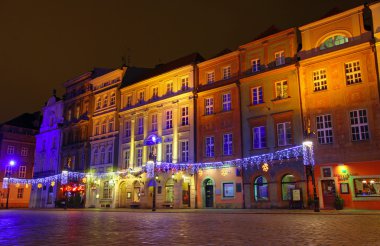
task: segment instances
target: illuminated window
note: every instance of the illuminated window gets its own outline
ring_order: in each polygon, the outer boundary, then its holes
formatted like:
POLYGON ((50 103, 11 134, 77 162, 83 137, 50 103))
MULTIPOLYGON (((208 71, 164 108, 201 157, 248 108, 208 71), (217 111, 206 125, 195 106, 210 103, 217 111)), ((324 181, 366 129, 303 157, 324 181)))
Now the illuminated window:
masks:
POLYGON ((214 157, 214 137, 206 137, 205 141, 206 143, 206 157, 214 157))
POLYGON ((145 93, 143 90, 139 92, 138 101, 138 103, 143 103, 144 101, 145 93))
POLYGON ((125 137, 130 137, 131 135, 131 121, 126 121, 125 124, 125 137))
POLYGON ((144 128, 144 119, 143 117, 139 117, 138 119, 138 123, 137 134, 143 134, 144 128))
POLYGON ((285 57, 283 49, 282 51, 276 52, 275 55, 276 66, 279 66, 285 64, 285 57))
POLYGON ((21 150, 21 156, 28 156, 28 148, 26 147, 22 147, 21 150))
POLYGON ((167 94, 171 94, 173 91, 173 82, 168 82, 167 84, 167 88, 166 92, 167 94))
POLYGON ((256 72, 260 71, 260 59, 253 59, 251 62, 252 72, 256 72))
POLYGON ((181 112, 181 125, 184 126, 189 125, 189 108, 187 107, 182 107, 181 112))
POLYGON ((278 146, 281 146, 290 145, 292 141, 291 123, 289 122, 283 122, 277 124, 277 130, 278 146))
POLYGON ((253 136, 253 147, 254 149, 258 149, 265 148, 266 146, 266 130, 265 126, 258 126, 252 128, 253 136))
POLYGON ((7 150, 7 154, 14 154, 15 150, 15 146, 9 145, 8 144, 7 150))
POLYGON ((153 114, 152 117, 152 130, 153 132, 158 130, 158 121, 156 120, 158 120, 157 116, 158 118, 157 114, 153 114))
POLYGON ((76 119, 79 119, 80 115, 80 107, 78 106, 77 105, 75 115, 76 119))
POLYGON ((189 87, 189 79, 186 75, 186 77, 182 77, 181 80, 181 86, 182 90, 187 90, 189 87))
POLYGON ((19 178, 25 178, 26 176, 26 166, 20 166, 19 169, 19 178))
POLYGON ((367 110, 363 109, 359 109, 361 110, 355 110, 350 112, 350 119, 351 127, 352 141, 368 140, 369 138, 369 131, 367 115, 367 110))
POLYGON ((226 134, 224 134, 223 137, 223 155, 228 156, 228 155, 232 155, 232 134, 230 133, 226 134))
POLYGON ((189 158, 189 141, 185 140, 187 141, 181 141, 181 162, 188 162, 189 158))
POLYGON ((354 62, 345 63, 346 85, 350 85, 362 82, 360 65, 359 61, 352 61, 354 62))
POLYGON ((97 110, 101 108, 101 100, 100 96, 97 100, 96 108, 97 110))
POLYGON ((110 105, 115 105, 116 101, 116 97, 115 93, 112 93, 110 100, 110 105))
POLYGON ((276 93, 276 98, 279 99, 284 99, 289 97, 288 92, 288 85, 287 81, 280 81, 275 83, 276 93))
POLYGON ((291 192, 294 188, 295 190, 295 179, 294 175, 288 174, 284 176, 283 177, 281 181, 282 191, 282 200, 291 200, 291 192))
POLYGON ((105 96, 103 102, 103 107, 107 107, 108 105, 108 96, 105 96))
POLYGON ((165 202, 169 203, 173 203, 174 201, 174 183, 173 179, 169 179, 166 183, 165 188, 165 202))
POLYGON ((137 148, 136 151, 137 155, 136 156, 136 161, 137 167, 141 167, 142 165, 142 157, 143 151, 142 153, 142 148, 137 148))
POLYGON ((357 178, 353 179, 354 186, 355 190, 355 196, 358 197, 380 197, 380 178, 378 177, 367 177, 363 178, 357 178))
POLYGON ((268 183, 265 177, 261 176, 258 176, 254 181, 254 197, 255 201, 266 201, 269 199, 268 190, 268 183))
POLYGON ((224 183, 223 184, 223 198, 233 198, 235 195, 234 183, 232 182, 226 182, 224 183))
POLYGON ((333 133, 332 126, 331 115, 329 114, 325 115, 321 115, 316 117, 317 132, 318 142, 321 144, 328 144, 333 143, 333 133))
POLYGON ((166 144, 165 145, 165 150, 166 162, 171 163, 172 161, 172 143, 168 143, 166 144))
POLYGON ((328 38, 321 44, 320 49, 321 50, 322 50, 334 47, 335 46, 341 45, 348 42, 348 38, 344 36, 340 35, 336 35, 328 38))
POLYGON ((222 97, 223 111, 230 111, 231 109, 231 93, 225 93, 227 94, 223 94, 222 97))
POLYGON ((132 96, 130 95, 129 94, 126 98, 126 107, 131 107, 132 105, 132 96))
POLYGON ((231 66, 226 66, 228 67, 224 67, 222 71, 223 78, 224 80, 227 79, 231 78, 231 66))
POLYGON ((154 87, 152 90, 152 98, 154 99, 158 98, 158 87, 154 87))
POLYGON ((72 112, 70 108, 67 113, 67 120, 70 121, 71 121, 72 117, 72 112))
POLYGON ((172 112, 173 111, 169 110, 167 111, 166 112, 166 129, 171 129, 172 127, 172 115, 173 117, 172 112))
POLYGON ((207 83, 209 84, 215 82, 215 72, 213 71, 209 72, 207 74, 207 83))
POLYGON ((321 69, 313 72, 313 77, 314 91, 318 91, 327 90, 327 82, 326 71, 325 69, 321 69))
POLYGON ((22 199, 23 198, 24 188, 18 188, 17 195, 17 199, 22 199))
POLYGON ((129 168, 130 156, 130 152, 128 149, 126 152, 125 150, 124 159, 125 167, 128 168, 129 168))
POLYGON ((205 115, 210 115, 214 113, 213 106, 214 106, 213 103, 213 98, 206 98, 205 101, 205 115))
POLYGON ((103 198, 106 199, 111 199, 112 197, 112 188, 110 186, 109 181, 105 181, 103 184, 103 198))
POLYGON ((263 88, 261 86, 257 86, 259 87, 252 88, 252 104, 255 105, 262 104, 263 102, 263 88))

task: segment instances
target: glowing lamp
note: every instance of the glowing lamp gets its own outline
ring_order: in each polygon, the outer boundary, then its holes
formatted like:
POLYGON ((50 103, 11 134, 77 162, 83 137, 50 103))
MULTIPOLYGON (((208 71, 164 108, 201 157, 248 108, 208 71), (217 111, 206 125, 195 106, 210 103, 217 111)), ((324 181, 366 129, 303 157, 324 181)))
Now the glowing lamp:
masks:
POLYGON ((55 185, 55 181, 52 181, 51 184, 52 187, 56 186, 55 185))
POLYGON ((9 163, 10 166, 14 166, 16 164, 14 160, 11 160, 9 163))
POLYGON ((262 166, 262 170, 265 172, 268 172, 269 168, 269 167, 268 163, 264 163, 262 166))
POLYGON ((21 187, 20 186, 19 182, 18 184, 17 182, 15 186, 17 187, 15 188, 17 188, 21 187))
POLYGON ((309 140, 305 140, 304 142, 303 140, 303 146, 310 147, 313 145, 313 142, 309 140))
POLYGON ((29 184, 27 184, 26 183, 25 188, 29 188, 29 184))
POLYGON ((42 183, 38 183, 37 186, 39 189, 42 188, 42 183))

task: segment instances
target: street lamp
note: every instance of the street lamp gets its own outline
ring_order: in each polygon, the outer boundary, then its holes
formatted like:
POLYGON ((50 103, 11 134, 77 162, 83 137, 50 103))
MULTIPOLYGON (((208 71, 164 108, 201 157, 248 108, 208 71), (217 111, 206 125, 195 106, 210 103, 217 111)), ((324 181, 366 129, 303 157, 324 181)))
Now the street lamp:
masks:
POLYGON ((307 175, 312 177, 313 194, 314 206, 314 212, 320 212, 319 205, 319 199, 316 191, 315 176, 315 168, 313 156, 313 143, 311 140, 307 139, 303 142, 304 160, 306 166, 307 174, 307 175))
POLYGON ((11 160, 8 165, 10 169, 7 172, 7 176, 6 174, 7 180, 7 187, 8 185, 7 192, 6 208, 7 210, 8 208, 9 201, 10 189, 10 178, 12 170, 12 168, 15 164, 15 161, 11 160))
POLYGON ((153 149, 149 156, 150 159, 153 159, 153 175, 152 173, 153 181, 153 185, 152 204, 152 211, 155 211, 156 209, 156 181, 154 180, 155 176, 155 171, 157 159, 157 152, 156 145, 162 142, 162 139, 155 134, 150 134, 144 141, 144 146, 153 146, 153 149))

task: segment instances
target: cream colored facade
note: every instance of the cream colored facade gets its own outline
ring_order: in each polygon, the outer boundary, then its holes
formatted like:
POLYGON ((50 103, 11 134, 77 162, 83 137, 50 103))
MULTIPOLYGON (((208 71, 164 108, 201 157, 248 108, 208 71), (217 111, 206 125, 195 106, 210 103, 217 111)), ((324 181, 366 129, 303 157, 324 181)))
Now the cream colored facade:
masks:
POLYGON ((159 162, 174 163, 191 163, 195 162, 194 149, 194 103, 193 90, 195 86, 195 69, 193 65, 188 65, 157 75, 121 88, 120 133, 119 169, 135 171, 135 175, 129 174, 124 178, 120 179, 118 187, 117 207, 137 206, 142 207, 152 207, 152 180, 140 170, 148 163, 148 157, 153 147, 144 146, 144 139, 153 133, 162 138, 162 143, 157 145, 157 167, 156 172, 158 176, 156 202, 158 208, 164 206, 180 208, 189 207, 194 207, 194 200, 195 190, 193 178, 189 173, 172 170, 162 170, 159 162), (183 196, 188 196, 191 188, 191 201, 183 198, 183 196))

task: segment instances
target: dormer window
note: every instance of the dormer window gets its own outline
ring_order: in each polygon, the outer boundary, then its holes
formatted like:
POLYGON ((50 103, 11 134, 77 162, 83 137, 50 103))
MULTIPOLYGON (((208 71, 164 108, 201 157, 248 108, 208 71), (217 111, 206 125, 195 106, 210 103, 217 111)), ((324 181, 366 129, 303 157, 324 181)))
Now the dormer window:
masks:
POLYGON ((348 42, 348 38, 346 36, 340 35, 333 35, 335 36, 331 36, 324 41, 320 46, 320 50, 323 50, 331 48, 336 46, 341 45, 348 42))

